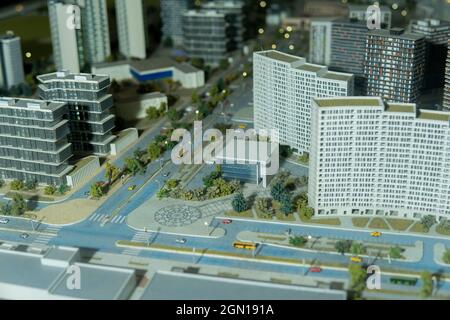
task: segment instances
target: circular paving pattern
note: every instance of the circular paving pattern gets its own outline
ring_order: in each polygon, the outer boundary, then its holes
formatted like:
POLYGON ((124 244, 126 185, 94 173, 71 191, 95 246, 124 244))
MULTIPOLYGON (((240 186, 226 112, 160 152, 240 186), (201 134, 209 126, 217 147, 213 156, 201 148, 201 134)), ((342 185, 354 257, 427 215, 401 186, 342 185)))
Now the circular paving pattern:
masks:
POLYGON ((177 227, 184 226, 192 224, 201 218, 201 212, 196 208, 184 205, 174 205, 172 206, 166 207, 159 210, 155 213, 155 221, 164 226, 177 227))

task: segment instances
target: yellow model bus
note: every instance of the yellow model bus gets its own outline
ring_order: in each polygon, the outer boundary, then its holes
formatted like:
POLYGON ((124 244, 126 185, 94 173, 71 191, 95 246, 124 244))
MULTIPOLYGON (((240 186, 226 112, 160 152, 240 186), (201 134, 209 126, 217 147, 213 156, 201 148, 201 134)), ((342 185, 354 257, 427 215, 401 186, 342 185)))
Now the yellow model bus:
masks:
POLYGON ((255 250, 257 246, 255 243, 247 242, 245 242, 237 241, 233 243, 233 247, 240 249, 255 250))

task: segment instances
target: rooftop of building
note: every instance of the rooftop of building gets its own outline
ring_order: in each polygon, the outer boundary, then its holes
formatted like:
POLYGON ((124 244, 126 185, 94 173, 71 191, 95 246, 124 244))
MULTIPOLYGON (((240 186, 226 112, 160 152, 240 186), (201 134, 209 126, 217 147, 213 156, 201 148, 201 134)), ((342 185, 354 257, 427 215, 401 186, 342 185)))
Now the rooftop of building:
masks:
POLYGON ((241 8, 245 5, 240 1, 228 0, 214 0, 216 1, 211 1, 203 3, 201 4, 202 8, 220 8, 220 9, 224 8, 243 9, 241 8))
POLYGON ((341 97, 337 98, 317 98, 313 99, 319 108, 340 107, 384 107, 385 112, 407 113, 411 113, 415 115, 417 119, 450 122, 450 111, 437 111, 433 110, 417 109, 415 103, 399 103, 385 102, 379 97, 341 97))
POLYGON ((416 106, 415 104, 401 103, 386 103, 386 107, 385 111, 390 112, 413 113, 416 114, 416 106))
MULTIPOLYGON (((362 4, 350 4, 348 7, 349 11, 362 11, 366 12, 368 8, 368 5, 362 4)), ((387 12, 391 12, 389 6, 383 5, 379 6, 377 7, 379 7, 381 12, 383 13, 387 12)))
POLYGON ((0 107, 6 107, 25 108, 30 110, 53 111, 62 107, 66 104, 62 102, 52 101, 47 101, 36 99, 15 98, 5 97, 0 97, 0 107))
POLYGON ((333 25, 338 24, 350 27, 356 29, 356 28, 361 29, 365 29, 365 31, 368 31, 367 26, 367 22, 365 21, 359 20, 355 18, 343 17, 332 20, 334 21, 333 22, 333 25))
POLYGON ((184 13, 183 16, 190 17, 214 17, 221 18, 225 17, 225 14, 223 13, 218 12, 217 10, 211 9, 199 9, 197 10, 189 10, 184 13))
POLYGON ((52 247, 45 251, 39 253, 35 253, 10 249, 0 249, 0 260, 8 263, 0 263, 0 283, 4 283, 21 287, 25 289, 38 289, 47 294, 57 297, 62 297, 72 299, 117 299, 124 289, 126 284, 135 276, 135 271, 130 269, 111 267, 78 262, 79 256, 78 249, 74 248, 60 247, 52 247), (72 274, 67 272, 68 265, 74 265, 80 268, 81 278, 80 276, 81 286, 80 290, 70 290, 67 286, 67 278, 72 274))
POLYGON ((419 119, 430 120, 444 121, 446 122, 450 121, 450 111, 440 111, 426 110, 420 109, 418 117, 419 119))
POLYGON ((424 35, 423 35, 416 33, 411 33, 407 32, 404 28, 391 28, 390 30, 384 29, 369 30, 368 35, 381 36, 381 37, 402 39, 416 41, 422 39, 424 39, 424 35))
POLYGON ((302 60, 303 58, 296 56, 284 53, 279 51, 273 50, 266 50, 268 51, 263 51, 257 52, 255 53, 275 60, 277 60, 282 62, 291 63, 302 60))
POLYGON ((314 73, 320 78, 335 80, 344 81, 348 81, 352 79, 353 75, 348 73, 332 72, 325 66, 315 64, 307 63, 305 58, 291 55, 281 52, 273 50, 266 51, 262 51, 255 53, 272 59, 291 64, 293 68, 304 71, 314 73))
POLYGON ((343 107, 358 106, 362 107, 371 106, 383 106, 383 102, 381 98, 375 97, 347 97, 343 98, 315 98, 314 100, 319 107, 343 107))
POLYGON ((346 300, 346 292, 342 290, 302 286, 250 280, 226 278, 208 275, 204 275, 178 272, 160 271, 155 274, 141 297, 142 300, 183 300, 187 299, 198 300, 212 300, 216 299, 225 300, 236 300, 237 294, 239 300, 300 300, 304 299, 309 300, 346 300))
POLYGON ((137 72, 142 73, 149 72, 155 70, 162 69, 175 68, 180 71, 186 73, 190 73, 199 72, 200 70, 187 63, 179 63, 169 58, 162 57, 155 59, 154 58, 150 59, 135 61, 130 61, 130 68, 137 72))
POLYGON ((410 20, 412 25, 417 25, 433 27, 450 27, 450 22, 442 20, 436 19, 427 18, 425 19, 410 20))
POLYGON ((47 82, 60 81, 65 81, 69 82, 73 81, 91 83, 100 83, 111 78, 107 75, 103 75, 83 73, 72 73, 68 71, 60 71, 52 73, 37 76, 38 80, 43 83, 47 82))
POLYGON ((0 41, 5 40, 12 40, 19 39, 21 38, 16 35, 15 35, 13 31, 8 31, 4 34, 1 34, 0 37, 0 41))

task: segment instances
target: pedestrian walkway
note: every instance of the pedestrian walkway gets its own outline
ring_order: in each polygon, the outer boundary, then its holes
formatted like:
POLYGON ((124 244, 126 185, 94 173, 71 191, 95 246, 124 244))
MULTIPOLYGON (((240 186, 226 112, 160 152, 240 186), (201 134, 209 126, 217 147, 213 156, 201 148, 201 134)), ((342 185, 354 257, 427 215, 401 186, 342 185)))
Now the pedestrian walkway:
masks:
MULTIPOLYGON (((151 235, 152 234, 148 232, 144 232, 140 231, 135 234, 131 240, 133 242, 148 243, 151 235)), ((123 254, 131 256, 138 256, 141 250, 140 248, 136 247, 131 247, 126 249, 121 253, 123 254)))
MULTIPOLYGON (((93 215, 92 215, 88 220, 95 223, 102 223, 110 216, 107 214, 101 214, 97 213, 93 215)), ((120 224, 125 222, 126 218, 126 216, 117 215, 108 221, 108 223, 120 224)))
POLYGON ((50 225, 45 228, 46 229, 40 230, 39 229, 40 233, 32 243, 31 246, 42 247, 43 247, 47 246, 50 241, 58 235, 59 231, 62 227, 63 226, 54 226, 50 225))

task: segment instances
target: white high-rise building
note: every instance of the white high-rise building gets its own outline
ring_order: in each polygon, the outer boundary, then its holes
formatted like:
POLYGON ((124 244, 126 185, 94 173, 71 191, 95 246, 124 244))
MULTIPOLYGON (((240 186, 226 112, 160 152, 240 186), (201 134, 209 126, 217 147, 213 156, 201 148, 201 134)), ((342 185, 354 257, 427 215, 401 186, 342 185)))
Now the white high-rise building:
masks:
POLYGON ((85 64, 91 64, 105 62, 111 54, 109 31, 108 17, 107 13, 106 0, 48 0, 48 5, 54 60, 57 70, 68 70, 72 72, 77 73, 84 69, 85 64))
POLYGON ((450 112, 423 110, 416 111, 416 104, 402 103, 389 103, 378 97, 347 97, 345 98, 331 98, 313 99, 309 186, 308 191, 309 204, 317 215, 381 215, 416 218, 420 218, 429 214, 439 217, 449 217, 450 213, 450 112))
POLYGON ((0 87, 7 89, 24 82, 24 73, 22 53, 21 42, 20 38, 11 33, 6 33, 8 34, 0 36, 0 87))
POLYGON ((142 0, 116 0, 115 5, 116 9, 119 44, 119 50, 121 54, 128 58, 133 58, 146 59, 146 35, 144 13, 144 8, 142 0))
POLYGON ((311 20, 310 29, 310 39, 309 56, 309 60, 311 63, 329 65, 331 60, 331 44, 332 24, 333 18, 316 18, 311 20))
POLYGON ((280 144, 288 145, 298 154, 309 151, 310 145, 310 123, 311 99, 315 97, 324 97, 345 96, 353 94, 354 78, 352 74, 332 72, 328 71, 327 67, 308 63, 303 58, 272 50, 268 51, 255 52, 253 56, 254 70, 254 124, 256 129, 278 129, 280 144))

